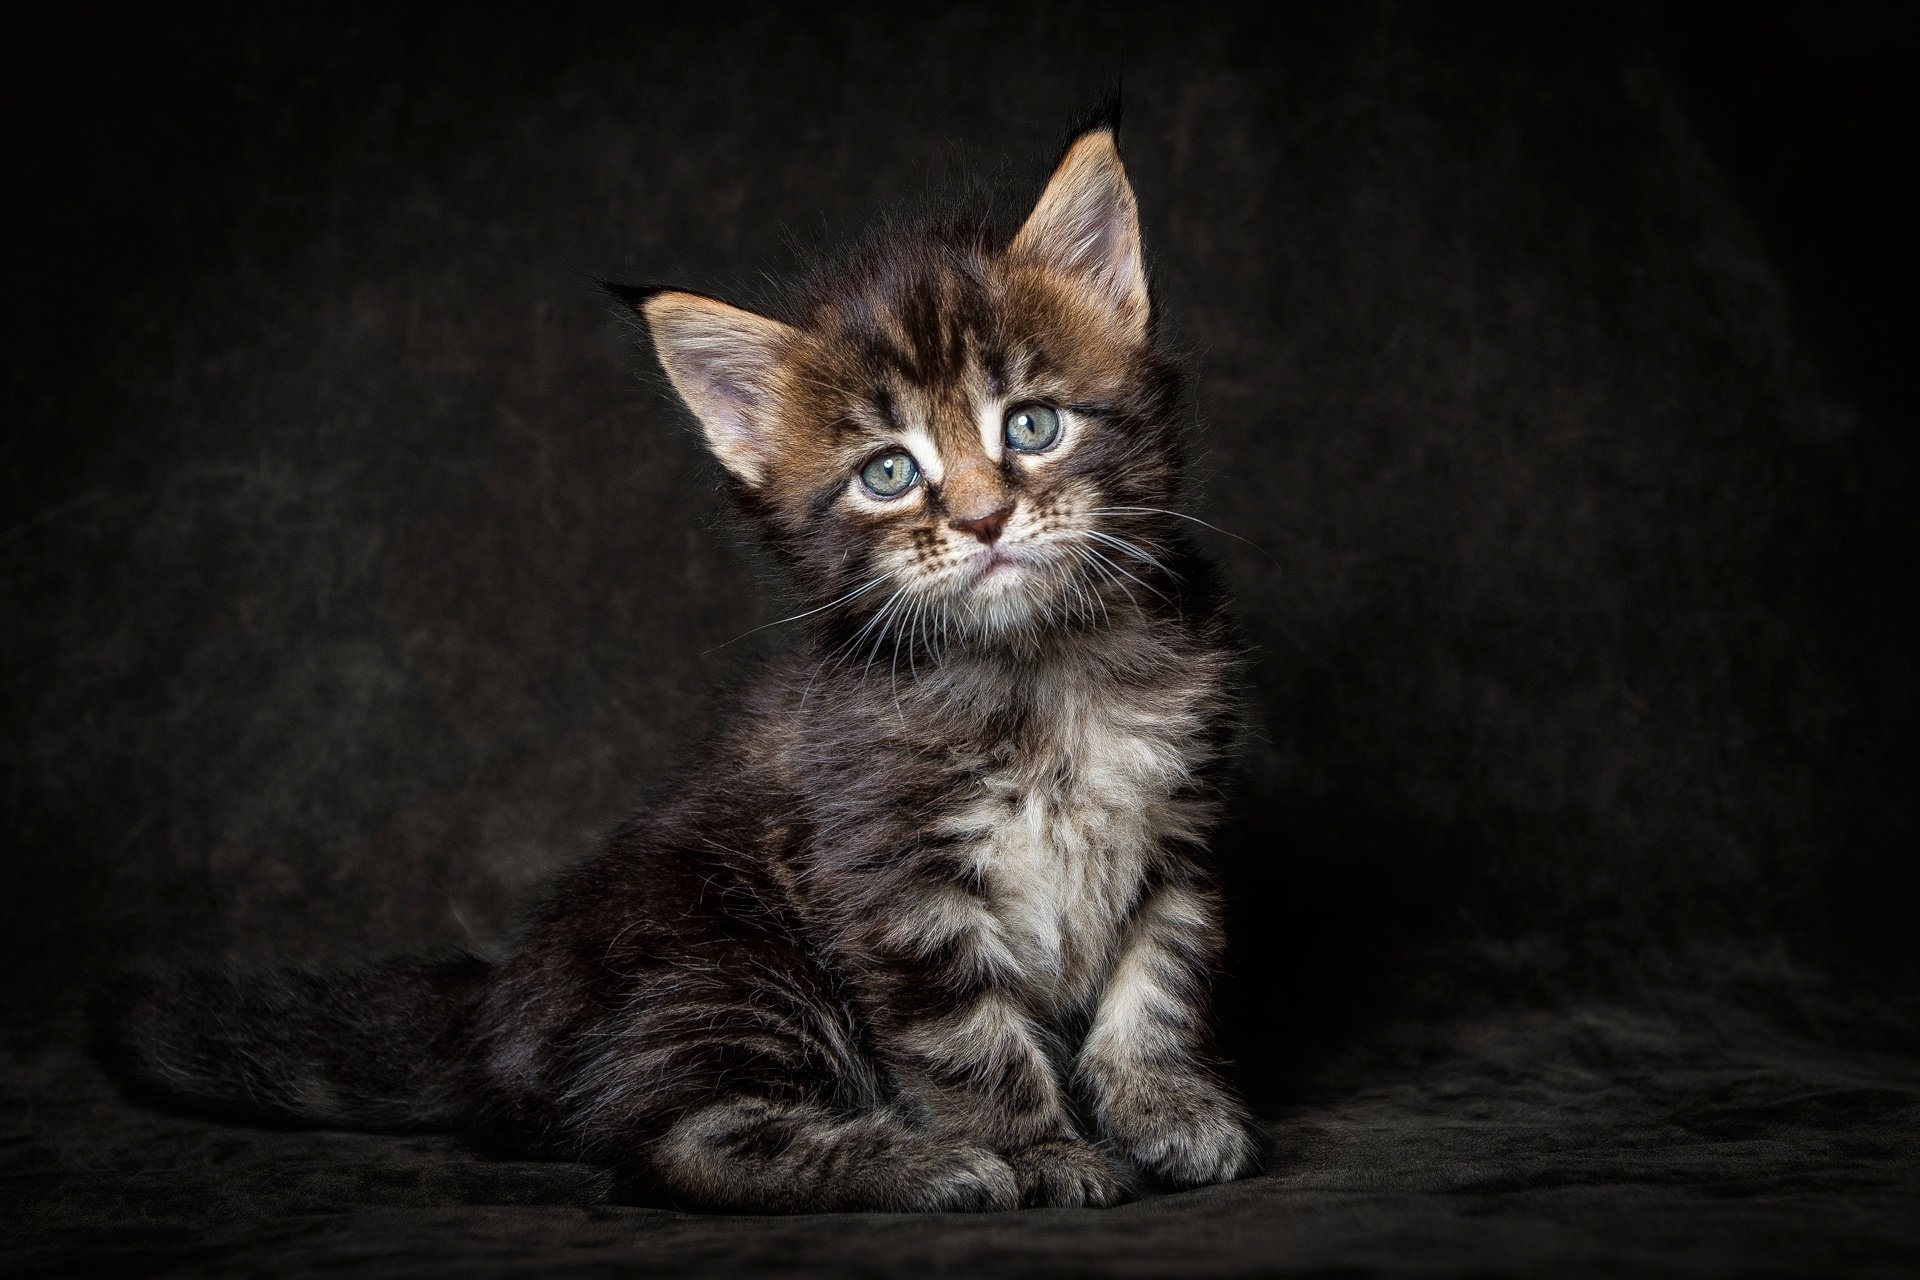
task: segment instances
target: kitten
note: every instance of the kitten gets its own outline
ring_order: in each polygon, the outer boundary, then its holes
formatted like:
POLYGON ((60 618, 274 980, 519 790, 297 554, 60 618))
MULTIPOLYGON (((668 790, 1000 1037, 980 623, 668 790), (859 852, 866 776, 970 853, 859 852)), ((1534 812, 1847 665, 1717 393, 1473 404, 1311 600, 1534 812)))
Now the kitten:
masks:
POLYGON ((750 682, 734 720, 658 807, 620 825, 599 855, 563 878, 505 959, 398 963, 350 974, 197 975, 152 983, 124 1009, 116 1045, 132 1078, 180 1102, 287 1121, 378 1128, 447 1127, 515 1150, 611 1163, 685 1205, 757 1211, 962 1210, 1115 1203, 1143 1174, 1179 1186, 1229 1180, 1251 1167, 1255 1148, 1246 1112, 1213 1073, 1207 1008, 1210 970, 1220 949, 1219 904, 1202 860, 1233 716, 1235 651, 1213 576, 1174 533, 1180 377, 1155 347, 1133 195, 1108 120, 1075 137, 1028 218, 1010 240, 967 225, 898 235, 815 284, 778 320, 684 291, 619 291, 643 316, 663 366, 745 509, 804 593, 806 640, 750 682))

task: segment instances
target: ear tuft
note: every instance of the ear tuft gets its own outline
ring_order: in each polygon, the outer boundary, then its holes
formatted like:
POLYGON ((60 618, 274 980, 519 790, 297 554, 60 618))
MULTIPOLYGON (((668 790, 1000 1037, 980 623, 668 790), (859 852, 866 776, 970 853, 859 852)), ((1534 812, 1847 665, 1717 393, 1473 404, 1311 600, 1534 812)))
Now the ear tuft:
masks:
POLYGON ((1113 88, 1080 118, 1069 134, 1069 146, 1084 135, 1104 130, 1117 140, 1121 132, 1123 88, 1121 81, 1117 77, 1113 88))
POLYGON ((1144 341, 1148 335, 1149 303, 1135 198, 1117 150, 1118 98, 1110 104, 1111 118, 1080 134, 1068 147, 1032 212, 1009 246, 1010 256, 1027 258, 1062 274, 1091 306, 1105 314, 1131 341, 1144 341))
POLYGON ((609 280, 595 281, 602 290, 626 306, 639 310, 646 299, 665 290, 657 287, 629 285, 609 280))
POLYGON ((648 324, 661 365, 683 401, 700 422, 708 446, 729 473, 751 488, 766 482, 775 459, 776 406, 780 369, 798 334, 790 325, 700 295, 669 290, 640 292, 636 304, 648 324))

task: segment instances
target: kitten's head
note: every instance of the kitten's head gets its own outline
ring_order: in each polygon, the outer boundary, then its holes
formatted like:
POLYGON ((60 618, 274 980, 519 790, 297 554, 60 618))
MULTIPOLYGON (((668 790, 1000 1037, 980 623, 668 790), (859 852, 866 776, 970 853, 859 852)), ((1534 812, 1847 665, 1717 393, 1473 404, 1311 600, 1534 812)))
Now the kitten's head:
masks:
POLYGON ((666 290, 637 296, 663 366, 750 513, 794 572, 822 621, 845 632, 993 643, 1103 625, 1162 587, 1158 509, 1170 505, 1177 480, 1175 367, 1154 349, 1135 200, 1108 124, 1072 141, 1035 207, 1010 241, 969 229, 925 230, 894 236, 854 264, 819 281, 781 320, 690 293, 666 290))

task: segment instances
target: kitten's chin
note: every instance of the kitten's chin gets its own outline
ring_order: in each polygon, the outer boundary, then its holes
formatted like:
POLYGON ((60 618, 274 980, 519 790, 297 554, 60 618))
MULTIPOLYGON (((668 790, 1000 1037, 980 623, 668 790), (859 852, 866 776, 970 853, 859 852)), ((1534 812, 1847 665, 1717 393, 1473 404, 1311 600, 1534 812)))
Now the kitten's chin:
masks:
POLYGON ((1031 636, 1038 629, 1043 629, 1054 611, 1047 606, 1048 576, 1040 565, 1028 556, 997 547, 978 556, 960 593, 963 608, 975 631, 983 638, 1007 639, 1018 636, 1031 636))
POLYGON ((1025 562, 1006 551, 996 547, 980 555, 972 571, 971 589, 976 591, 1001 592, 1016 589, 1028 580, 1032 570, 1025 562))

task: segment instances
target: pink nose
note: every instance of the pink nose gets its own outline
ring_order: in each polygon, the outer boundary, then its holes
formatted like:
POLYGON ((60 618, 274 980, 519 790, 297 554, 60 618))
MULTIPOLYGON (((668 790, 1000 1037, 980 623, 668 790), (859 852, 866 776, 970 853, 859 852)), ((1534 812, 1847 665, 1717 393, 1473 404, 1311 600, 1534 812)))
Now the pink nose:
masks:
POLYGON ((1013 510, 1012 506, 1008 505, 986 514, 970 518, 954 518, 950 522, 954 529, 973 535, 983 543, 990 545, 1000 537, 1013 510))

